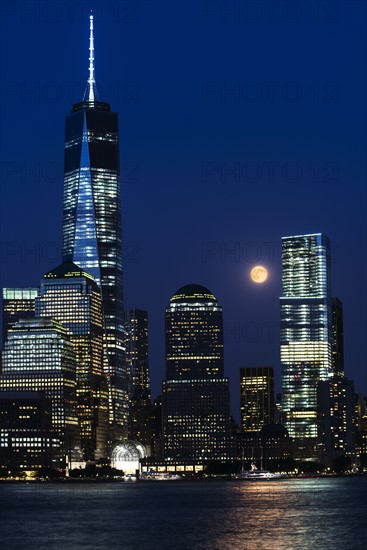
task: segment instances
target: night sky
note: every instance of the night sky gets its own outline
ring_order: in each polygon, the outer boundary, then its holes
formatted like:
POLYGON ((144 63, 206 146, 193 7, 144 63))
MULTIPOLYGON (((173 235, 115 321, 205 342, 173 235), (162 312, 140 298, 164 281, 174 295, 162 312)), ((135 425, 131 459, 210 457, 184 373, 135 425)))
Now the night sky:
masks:
POLYGON ((82 99, 88 74, 88 8, 94 7, 97 87, 100 97, 119 113, 126 306, 148 309, 150 320, 150 364, 153 396, 158 395, 164 374, 164 310, 174 292, 184 284, 197 283, 209 287, 223 307, 225 327, 225 370, 231 381, 232 412, 238 417, 240 365, 274 365, 280 390, 279 331, 279 297, 281 293, 280 237, 323 231, 332 241, 332 289, 344 304, 345 370, 360 392, 367 393, 366 370, 366 47, 367 4, 363 1, 230 2, 164 1, 141 2, 1 2, 1 26, 1 286, 37 286, 42 275, 61 261, 64 119, 74 103, 82 99), (249 281, 249 270, 258 263, 266 266, 271 274, 267 283, 258 286, 249 281))

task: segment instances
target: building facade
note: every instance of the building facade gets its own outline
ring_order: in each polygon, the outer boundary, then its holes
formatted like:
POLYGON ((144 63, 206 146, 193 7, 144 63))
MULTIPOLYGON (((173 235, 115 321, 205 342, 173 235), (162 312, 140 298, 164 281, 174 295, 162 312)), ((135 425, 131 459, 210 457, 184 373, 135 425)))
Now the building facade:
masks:
POLYGON ((344 339, 343 316, 343 303, 336 297, 332 297, 331 303, 332 319, 332 371, 335 376, 344 377, 344 339))
POLYGON ((73 263, 67 262, 48 272, 41 282, 39 297, 36 298, 36 317, 49 317, 61 323, 68 331, 76 356, 76 387, 78 419, 80 428, 81 446, 85 460, 95 460, 108 456, 108 392, 107 377, 105 372, 107 359, 101 296, 100 290, 93 278, 73 263))
POLYGON ((38 470, 42 468, 51 468, 57 458, 57 451, 61 445, 60 438, 52 431, 52 420, 51 399, 46 398, 45 392, 29 391, 0 391, 0 473, 6 474, 9 470, 14 473, 24 470, 38 470))
POLYGON ((63 239, 63 261, 71 261, 93 276, 101 290, 108 351, 109 402, 111 431, 115 442, 127 437, 128 409, 128 377, 124 351, 124 334, 122 248, 118 115, 111 111, 110 104, 99 101, 94 78, 94 57, 93 16, 90 16, 90 67, 86 93, 83 101, 74 105, 71 113, 65 120, 64 178, 63 239))
POLYGON ((229 457, 230 415, 228 378, 224 378, 223 353, 223 331, 222 310, 213 294, 207 289, 199 285, 188 285, 179 289, 172 298, 166 312, 166 379, 162 386, 163 435, 164 457, 166 461, 224 461, 229 457))
POLYGON ((282 237, 282 273, 283 295, 280 299, 281 318, 280 327, 280 349, 283 393, 282 406, 285 417, 285 425, 295 442, 295 455, 299 458, 318 458, 318 419, 317 389, 319 382, 328 380, 332 372, 332 336, 330 264, 330 244, 326 236, 321 234, 282 237))
POLYGON ((74 349, 67 330, 59 323, 52 319, 20 320, 8 334, 3 353, 3 371, 0 380, 0 392, 43 392, 46 398, 51 401, 51 424, 52 436, 55 446, 52 467, 64 468, 72 462, 80 460, 80 442, 76 398, 76 359, 74 349))
POLYGON ((38 289, 32 288, 3 288, 2 305, 2 321, 3 343, 6 341, 8 332, 21 319, 34 318, 35 308, 35 299, 38 293, 38 289))
POLYGON ((144 310, 134 309, 128 309, 125 314, 125 326, 127 339, 126 344, 126 354, 127 364, 129 368, 130 388, 129 429, 129 439, 142 442, 146 446, 151 446, 151 428, 150 424, 151 406, 150 376, 149 372, 148 349, 148 312, 144 310))
POLYGON ((318 411, 319 427, 320 449, 320 460, 324 463, 331 467, 334 459, 338 456, 353 456, 355 452, 356 435, 355 422, 355 392, 354 383, 346 378, 335 375, 327 381, 320 381, 318 389, 318 411))
POLYGON ((263 426, 274 422, 274 369, 271 367, 263 367, 242 367, 240 370, 240 396, 241 418, 241 430, 249 432, 258 432, 263 426))

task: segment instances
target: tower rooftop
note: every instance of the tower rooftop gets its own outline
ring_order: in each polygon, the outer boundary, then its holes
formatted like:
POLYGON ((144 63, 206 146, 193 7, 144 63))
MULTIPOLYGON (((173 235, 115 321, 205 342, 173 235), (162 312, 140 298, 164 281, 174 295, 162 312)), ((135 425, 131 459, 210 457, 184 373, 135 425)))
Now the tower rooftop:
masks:
POLYGON ((203 286, 196 284, 189 284, 178 289, 172 297, 169 303, 194 303, 201 302, 205 303, 212 302, 217 302, 217 300, 210 290, 203 286))

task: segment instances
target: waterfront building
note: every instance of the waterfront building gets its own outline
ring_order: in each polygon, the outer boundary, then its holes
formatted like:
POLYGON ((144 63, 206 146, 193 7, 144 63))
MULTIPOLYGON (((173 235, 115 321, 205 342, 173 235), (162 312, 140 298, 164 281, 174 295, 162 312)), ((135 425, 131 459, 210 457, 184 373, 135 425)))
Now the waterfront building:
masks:
POLYGON ((233 446, 233 455, 236 460, 241 463, 243 468, 248 467, 253 463, 258 467, 267 469, 271 465, 276 469, 281 469, 284 462, 292 458, 293 454, 293 448, 292 441, 286 428, 280 424, 271 423, 262 427, 260 431, 256 432, 244 432, 232 434, 233 446))
POLYGON ((242 367, 240 370, 240 396, 241 418, 241 430, 249 432, 257 432, 265 425, 274 422, 274 369, 271 367, 259 367, 242 367))
POLYGON ((8 334, 3 353, 3 370, 0 379, 0 391, 7 392, 44 392, 45 397, 51 401, 51 425, 53 445, 55 445, 52 466, 64 468, 72 462, 80 460, 80 443, 76 401, 76 359, 74 349, 67 330, 55 320, 38 318, 19 321, 8 334))
POLYGON ((45 392, 37 391, 0 391, 0 477, 2 468, 5 475, 9 470, 13 473, 44 468, 52 468, 55 455, 55 448, 59 449, 61 445, 60 439, 52 430, 52 420, 51 399, 46 398, 45 392))
POLYGON ((85 460, 97 460, 108 455, 108 393, 107 378, 105 373, 107 360, 101 296, 100 290, 93 277, 71 262, 66 262, 46 273, 41 283, 39 297, 36 298, 36 317, 49 317, 59 322, 68 330, 70 339, 74 347, 76 358, 76 387, 78 419, 80 428, 81 446, 85 460))
POLYGON ((281 318, 280 331, 280 347, 283 397, 282 406, 285 416, 285 423, 290 435, 295 441, 295 451, 298 458, 309 459, 318 457, 318 417, 317 390, 319 382, 328 380, 332 373, 332 327, 330 279, 330 246, 328 238, 322 234, 310 234, 282 238, 282 273, 283 295, 280 299, 281 318))
POLYGON ((174 294, 166 311, 166 379, 162 385, 163 434, 164 454, 165 461, 224 461, 229 457, 230 415, 228 378, 224 378, 223 355, 223 331, 222 310, 213 294, 207 289, 199 285, 188 285, 181 288, 174 294))
POLYGON ((108 352, 107 374, 109 381, 109 418, 113 442, 122 440, 127 436, 128 414, 128 377, 124 351, 124 319, 121 214, 118 115, 112 111, 109 104, 99 99, 95 81, 93 15, 90 15, 90 27, 89 76, 83 101, 75 104, 70 115, 66 117, 65 130, 64 173, 63 242, 63 262, 72 261, 92 276, 101 290, 108 352))

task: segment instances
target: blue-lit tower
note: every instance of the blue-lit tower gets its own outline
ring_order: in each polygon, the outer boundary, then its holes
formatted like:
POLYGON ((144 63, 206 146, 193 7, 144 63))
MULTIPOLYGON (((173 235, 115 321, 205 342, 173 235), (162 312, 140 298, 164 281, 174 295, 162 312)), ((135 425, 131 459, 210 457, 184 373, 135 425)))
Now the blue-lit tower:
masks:
POLYGON ((285 425, 295 442, 296 457, 307 459, 313 459, 318 457, 318 417, 317 395, 319 382, 328 380, 332 372, 332 319, 330 269, 330 242, 324 234, 310 234, 282 238, 282 273, 283 295, 280 299, 281 317, 280 344, 283 396, 283 410, 285 414, 285 425))
POLYGON ((128 405, 128 395, 127 372, 124 352, 122 243, 119 158, 118 114, 111 111, 108 103, 99 100, 95 82, 94 53, 93 16, 90 16, 89 61, 89 76, 83 101, 75 104, 70 115, 66 117, 65 132, 63 234, 63 262, 71 261, 92 275, 101 290, 102 297, 106 342, 108 354, 109 410, 111 434, 110 438, 111 444, 127 436, 128 405))

